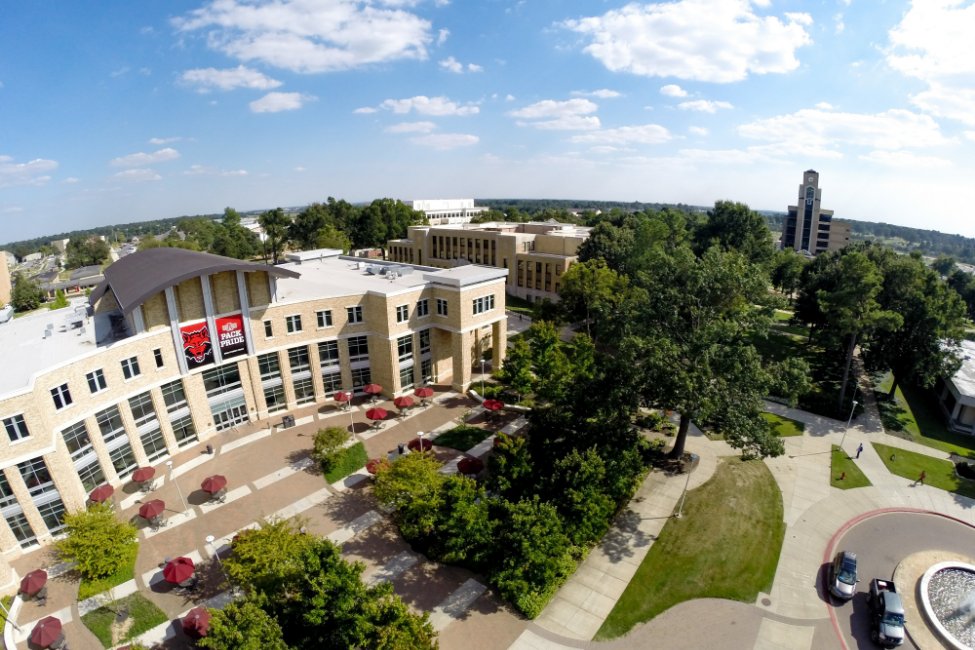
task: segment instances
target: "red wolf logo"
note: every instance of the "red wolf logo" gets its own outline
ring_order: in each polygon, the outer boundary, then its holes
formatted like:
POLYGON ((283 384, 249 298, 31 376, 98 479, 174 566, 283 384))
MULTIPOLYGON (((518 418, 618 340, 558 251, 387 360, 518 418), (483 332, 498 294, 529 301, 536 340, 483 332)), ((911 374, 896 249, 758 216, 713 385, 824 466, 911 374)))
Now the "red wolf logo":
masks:
POLYGON ((186 356, 192 358, 195 363, 202 364, 210 352, 211 343, 207 327, 205 325, 198 330, 186 332, 186 331, 181 332, 183 341, 184 352, 186 356))

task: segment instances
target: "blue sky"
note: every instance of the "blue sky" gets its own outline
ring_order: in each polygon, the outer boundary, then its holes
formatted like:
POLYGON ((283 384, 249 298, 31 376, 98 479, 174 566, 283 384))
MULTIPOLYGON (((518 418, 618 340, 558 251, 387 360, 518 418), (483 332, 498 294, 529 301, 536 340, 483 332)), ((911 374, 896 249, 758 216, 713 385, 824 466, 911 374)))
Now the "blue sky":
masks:
POLYGON ((795 200, 803 169, 820 171, 824 205, 841 217, 895 223, 975 236, 975 220, 967 211, 975 168, 975 11, 972 0, 881 1, 877 0, 681 0, 663 3, 582 2, 570 0, 258 0, 5 2, 0 19, 0 242, 99 225, 192 214, 298 205, 326 199, 501 197, 631 200, 709 205, 720 198, 742 201, 757 209, 783 210, 795 200))

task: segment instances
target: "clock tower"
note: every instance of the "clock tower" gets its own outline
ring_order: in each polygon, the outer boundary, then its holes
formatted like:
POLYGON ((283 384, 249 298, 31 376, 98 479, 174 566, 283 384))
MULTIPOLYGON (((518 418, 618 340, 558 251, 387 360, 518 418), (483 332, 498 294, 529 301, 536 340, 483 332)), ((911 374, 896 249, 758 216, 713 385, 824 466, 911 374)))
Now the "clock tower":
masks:
POLYGON ((828 250, 837 250, 849 243, 850 227, 848 223, 833 220, 833 211, 821 209, 821 197, 822 191, 819 185, 819 173, 814 170, 808 170, 803 173, 803 178, 798 190, 797 204, 788 207, 788 213, 784 223, 781 242, 783 248, 791 248, 810 255, 815 255, 828 250))

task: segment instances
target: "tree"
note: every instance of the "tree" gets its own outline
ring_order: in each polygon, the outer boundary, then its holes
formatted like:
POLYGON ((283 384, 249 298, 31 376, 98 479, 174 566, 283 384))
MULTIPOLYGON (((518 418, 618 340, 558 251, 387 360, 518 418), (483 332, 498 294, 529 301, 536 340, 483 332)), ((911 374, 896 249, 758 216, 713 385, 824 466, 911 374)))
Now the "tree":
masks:
POLYGON ((294 220, 288 225, 287 232, 288 240, 300 250, 307 250, 317 247, 318 232, 330 224, 330 215, 327 207, 319 203, 313 203, 296 215, 294 220))
POLYGON ((57 289, 55 299, 49 306, 50 309, 53 310, 61 309, 69 306, 69 303, 66 297, 63 289, 57 289))
POLYGON ((746 204, 727 201, 717 201, 713 210, 708 211, 708 219, 695 230, 695 247, 699 255, 709 248, 716 245, 723 251, 737 250, 754 264, 767 265, 772 259, 774 252, 772 237, 765 218, 753 211, 746 204))
POLYGON ((574 264, 563 274, 560 292, 560 305, 566 317, 572 321, 583 321, 586 326, 586 333, 591 337, 597 339, 605 317, 620 307, 628 289, 628 279, 607 267, 602 257, 574 264))
POLYGON ((393 515, 403 535, 407 540, 427 543, 436 530, 444 497, 442 486, 445 478, 440 472, 441 464, 431 454, 415 453, 402 456, 385 468, 380 468, 376 476, 373 492, 377 500, 386 507, 395 509, 393 515))
POLYGON ((44 299, 44 292, 40 287, 37 282, 24 276, 22 273, 15 273, 13 280, 13 287, 11 295, 11 303, 17 312, 24 312, 36 309, 40 306, 44 299))
POLYGON ((520 398, 531 392, 534 385, 535 378, 532 373, 532 353, 529 344, 522 336, 511 343, 499 374, 500 380, 504 383, 520 398))
POLYGON ((492 491, 497 493, 506 499, 516 501, 529 494, 531 489, 536 485, 535 469, 528 446, 527 438, 523 436, 512 436, 498 433, 493 452, 488 459, 490 487, 492 491))
POLYGON ((68 268, 77 268, 85 266, 99 265, 105 262, 109 257, 110 250, 108 244, 102 239, 95 237, 72 237, 66 245, 66 264, 68 268))
POLYGON ((225 209, 223 218, 213 237, 210 251, 216 254, 239 259, 246 259, 254 256, 258 248, 258 238, 255 233, 241 225, 241 220, 237 211, 229 207, 225 209))
POLYGON ((284 641, 282 631, 278 622, 249 598, 245 599, 228 603, 223 609, 210 609, 211 617, 207 635, 197 642, 198 646, 215 650, 289 650, 284 641))
POLYGON ((531 326, 529 332, 530 346, 532 358, 533 373, 536 378, 535 385, 535 391, 540 398, 551 401, 557 400, 566 390, 572 381, 572 370, 568 360, 562 349, 558 331, 552 322, 542 321, 534 321, 531 326))
MULTIPOLYGON (((278 264, 278 257, 287 236, 287 230, 290 220, 281 208, 277 208, 264 212, 258 217, 258 221, 264 232, 267 245, 271 250, 273 264, 278 264)), ((265 262, 267 261, 265 253, 265 262)))
POLYGON ((439 520, 436 524, 437 540, 433 547, 435 557, 444 562, 462 564, 480 572, 490 568, 497 554, 495 534, 498 522, 490 517, 491 502, 484 487, 471 478, 456 474, 447 477, 442 486, 442 503, 439 520))
POLYGON ((314 243, 316 248, 327 248, 338 249, 347 252, 351 249, 351 241, 348 236, 333 225, 329 224, 317 231, 316 238, 314 243))
POLYGON ((77 570, 87 579, 95 580, 109 576, 128 561, 132 553, 132 547, 136 544, 137 530, 132 524, 118 520, 108 504, 93 504, 88 510, 66 515, 64 521, 66 537, 56 543, 56 548, 65 559, 75 562, 77 570))
POLYGON ((551 482, 550 501, 562 516, 566 533, 574 545, 583 546, 600 538, 607 530, 616 507, 613 500, 603 489, 606 479, 606 465, 594 447, 583 451, 575 449, 556 462, 549 478, 551 482))
POLYGON ((792 248, 786 248, 775 253, 772 263, 771 279, 773 285, 788 296, 791 301, 800 284, 803 270, 807 263, 806 259, 792 248))
POLYGON ((949 277, 954 272, 957 267, 955 260, 952 257, 944 255, 940 255, 931 263, 931 267, 934 269, 944 277, 949 277))
POLYGON ((347 431, 339 427, 330 427, 319 429, 314 438, 314 444, 312 454, 312 458, 319 462, 325 475, 331 470, 341 457, 345 444, 349 438, 347 431))
POLYGON ((618 227, 608 222, 601 222, 592 229, 588 238, 581 244, 578 254, 579 264, 601 259, 608 268, 621 273, 625 273, 634 248, 634 234, 631 228, 618 227))

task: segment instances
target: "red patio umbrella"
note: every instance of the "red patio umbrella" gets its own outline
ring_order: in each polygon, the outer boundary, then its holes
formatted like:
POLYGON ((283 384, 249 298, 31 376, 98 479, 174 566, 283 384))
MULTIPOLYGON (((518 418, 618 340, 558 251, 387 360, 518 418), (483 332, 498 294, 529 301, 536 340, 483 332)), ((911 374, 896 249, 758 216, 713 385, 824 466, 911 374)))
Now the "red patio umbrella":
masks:
POLYGON ((185 634, 195 639, 199 639, 206 636, 208 631, 211 615, 207 608, 200 606, 191 609, 182 620, 182 628, 185 634))
POLYGON ((62 623, 58 618, 51 616, 40 619, 33 629, 30 635, 30 642, 43 648, 47 648, 54 644, 61 637, 62 631, 62 623))
POLYGON ((337 402, 343 403, 348 402, 352 399, 352 392, 338 391, 333 394, 333 399, 337 402))
POLYGON ((414 403, 412 397, 408 396, 399 396, 394 399, 394 404, 397 408, 402 410, 413 406, 414 403))
MULTIPOLYGON (((408 443, 408 448, 413 451, 419 451, 421 446, 421 438, 417 437, 412 439, 408 443)), ((430 440, 426 438, 422 438, 422 451, 428 451, 432 449, 433 444, 430 440)))
POLYGON ((426 399, 433 396, 434 392, 433 388, 426 386, 416 388, 413 395, 422 399, 426 399))
POLYGON ((384 420, 388 416, 388 412, 384 408, 378 407, 374 407, 367 410, 365 415, 369 419, 375 421, 379 421, 384 420))
POLYGON ((461 474, 470 475, 476 475, 484 468, 484 464, 482 460, 478 458, 470 456, 466 456, 457 463, 458 470, 461 474))
POLYGON ((95 488, 89 495, 90 500, 95 503, 102 503, 111 497, 114 492, 114 488, 108 484, 104 484, 95 488))
POLYGON ((190 558, 181 556, 170 561, 163 567, 163 576, 166 581, 173 584, 180 584, 190 579, 194 574, 195 570, 195 566, 193 562, 190 558))
POLYGON ((495 399, 487 399, 483 401, 482 405, 486 410, 494 412, 501 410, 504 406, 503 402, 499 400, 495 399))
POLYGON ((385 465, 388 465, 388 460, 384 458, 373 458, 368 461, 365 466, 368 473, 375 476, 380 468, 385 465))
POLYGON ((27 596, 34 596, 44 587, 48 579, 48 575, 46 571, 39 569, 30 572, 23 577, 20 583, 20 591, 27 596))
POLYGON ((201 484, 201 488, 206 492, 213 494, 226 487, 227 483, 227 479, 222 475, 214 475, 206 478, 201 484))
POLYGON ((371 383, 364 386, 363 391, 367 394, 374 396, 379 395, 382 391, 382 387, 377 384, 371 383))
POLYGON ((150 520, 162 514, 165 509, 165 504, 163 500, 156 499, 143 503, 140 507, 138 512, 139 516, 147 520, 150 520))
POLYGON ((154 478, 156 470, 152 467, 139 467, 132 473, 132 480, 138 483, 143 483, 151 480, 154 478))

